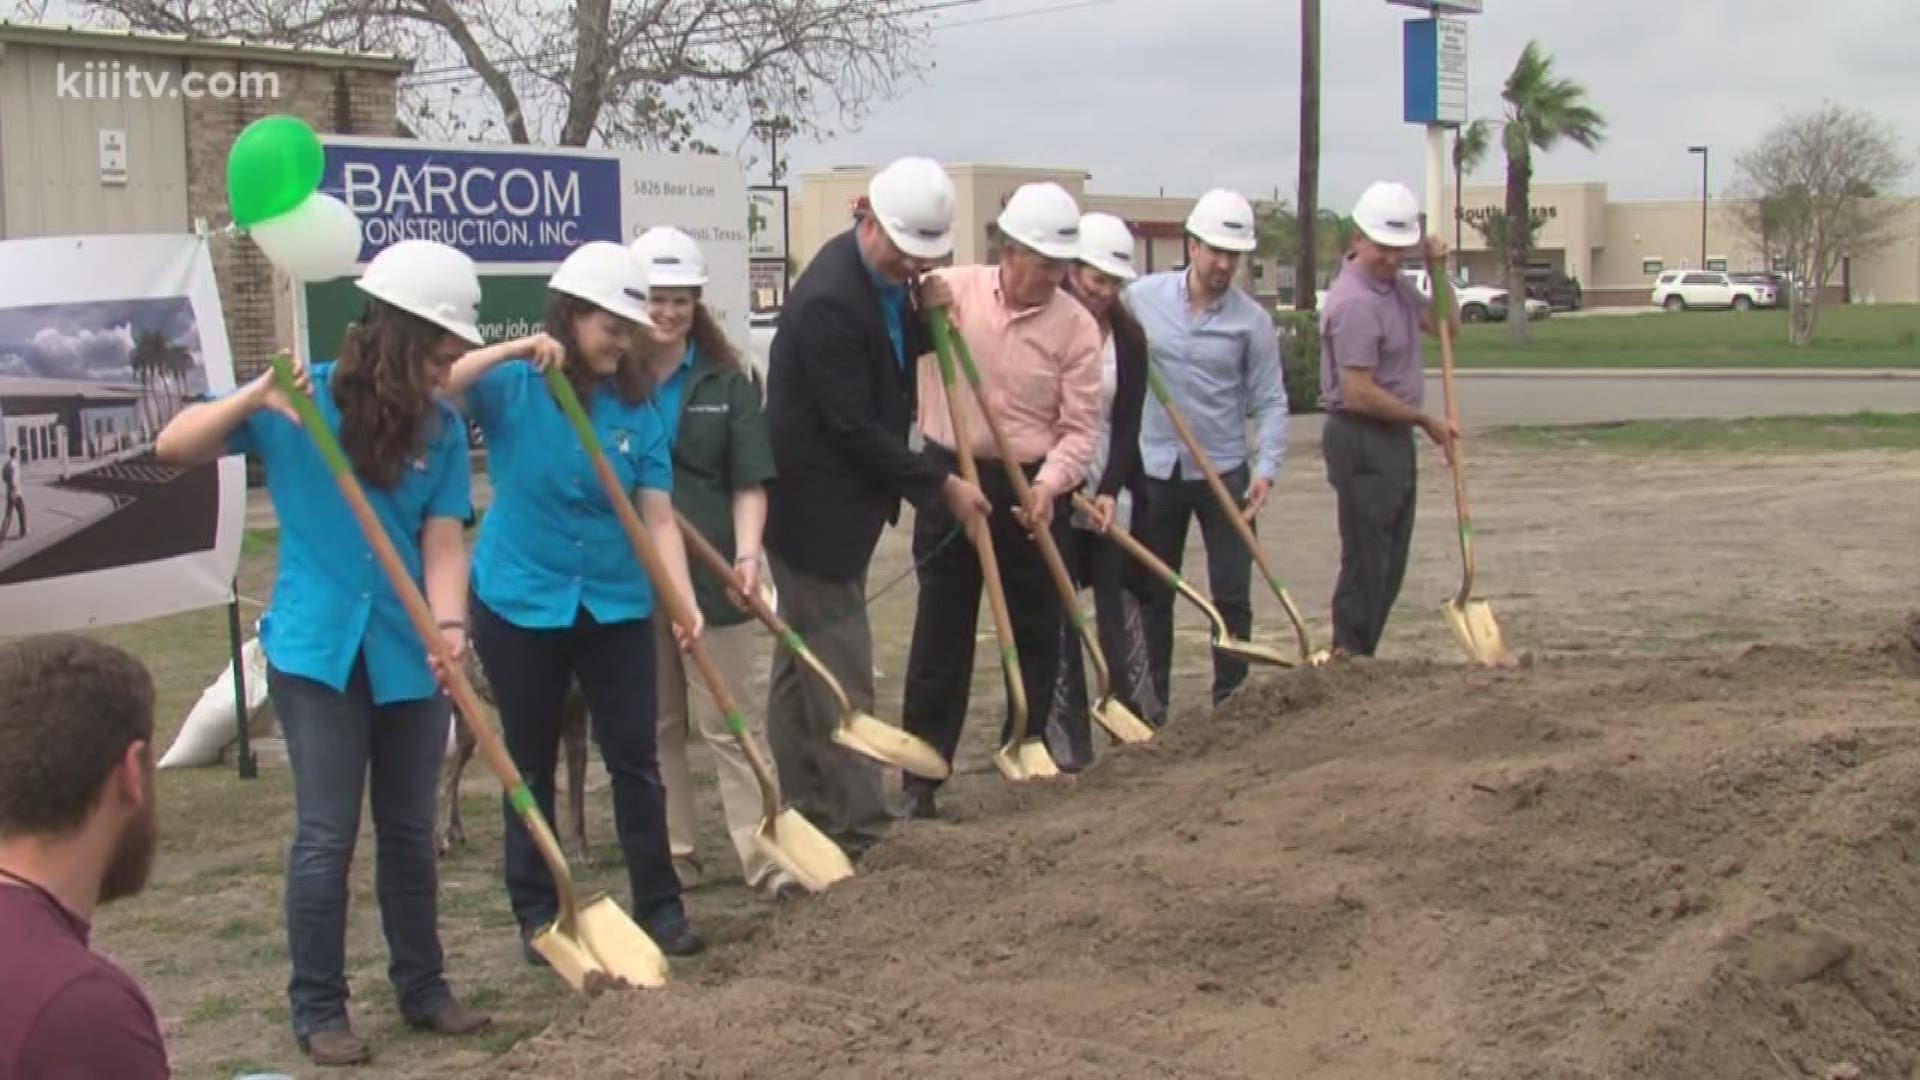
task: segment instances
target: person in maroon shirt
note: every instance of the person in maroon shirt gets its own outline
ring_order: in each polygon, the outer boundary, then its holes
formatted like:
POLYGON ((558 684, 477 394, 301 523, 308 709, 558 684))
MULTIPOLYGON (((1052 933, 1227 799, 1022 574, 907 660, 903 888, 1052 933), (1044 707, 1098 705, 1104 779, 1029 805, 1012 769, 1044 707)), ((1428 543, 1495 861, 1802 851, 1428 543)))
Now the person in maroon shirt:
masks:
POLYGON ((74 635, 47 635, 0 644, 0 1080, 165 1080, 170 1074, 164 1045, 151 1003, 131 977, 89 947, 90 922, 98 905, 137 894, 147 882, 158 840, 152 748, 154 686, 142 663, 117 649, 74 635))

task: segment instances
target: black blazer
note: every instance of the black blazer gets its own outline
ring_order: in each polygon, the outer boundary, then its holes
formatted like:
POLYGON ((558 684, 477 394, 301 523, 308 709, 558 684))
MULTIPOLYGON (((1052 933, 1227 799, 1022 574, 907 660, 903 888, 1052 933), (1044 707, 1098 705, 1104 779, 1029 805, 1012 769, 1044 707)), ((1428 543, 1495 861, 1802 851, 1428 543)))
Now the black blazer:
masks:
POLYGON ((793 568, 834 581, 854 581, 864 576, 883 527, 897 519, 901 498, 922 507, 937 498, 948 471, 908 448, 907 438, 917 415, 916 359, 932 348, 927 330, 910 303, 904 317, 905 365, 897 362, 877 291, 859 253, 854 230, 828 241, 793 285, 784 304, 770 350, 766 418, 779 477, 770 487, 766 547, 793 568))

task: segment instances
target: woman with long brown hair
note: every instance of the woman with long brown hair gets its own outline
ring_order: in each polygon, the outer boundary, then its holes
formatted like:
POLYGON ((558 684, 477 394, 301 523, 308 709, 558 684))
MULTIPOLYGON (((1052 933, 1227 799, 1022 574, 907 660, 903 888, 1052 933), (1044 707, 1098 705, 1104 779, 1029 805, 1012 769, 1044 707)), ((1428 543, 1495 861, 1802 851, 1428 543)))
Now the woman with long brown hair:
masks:
MULTIPOLYGON (((674 507, 725 557, 750 590, 757 590, 764 576, 760 563, 767 510, 766 484, 776 475, 759 392, 702 296, 708 277, 704 255, 696 241, 680 229, 661 227, 646 231, 633 245, 648 280, 649 312, 654 328, 644 348, 656 388, 655 402, 672 446, 674 507)), ((713 756, 726 823, 747 886, 770 900, 783 898, 801 887, 754 843, 762 812, 756 780, 747 760, 712 701, 706 699, 669 636, 659 632, 659 746, 666 787, 670 844, 677 864, 699 874, 692 783, 686 753, 689 728, 695 728, 713 756)), ((761 639, 746 610, 729 599, 725 586, 703 568, 695 568, 692 581, 706 627, 704 642, 737 702, 749 700, 746 688, 761 639)), ((744 708, 750 737, 769 761, 762 716, 744 708)))
MULTIPOLYGON (((553 273, 545 332, 529 350, 482 349, 456 364, 448 383, 485 435, 495 498, 481 526, 473 573, 474 641, 492 688, 509 750, 543 813, 552 819, 560 711, 571 683, 577 681, 594 720, 592 726, 611 780, 616 831, 628 872, 632 914, 665 953, 685 957, 705 947, 689 923, 669 853, 664 796, 656 750, 655 593, 582 444, 544 383, 543 372, 557 362, 575 390, 626 494, 636 505, 676 589, 690 596, 683 545, 672 514, 669 442, 651 401, 652 384, 631 342, 646 320, 641 266, 624 246, 605 241, 581 245, 553 273)), ((555 882, 516 812, 505 804, 505 882, 529 963, 543 963, 529 941, 559 914, 555 882)), ((697 635, 699 625, 674 630, 697 635)))
MULTIPOLYGON (((269 662, 267 686, 285 737, 295 791, 295 833, 289 856, 285 896, 291 1026, 301 1047, 317 1065, 348 1065, 369 1061, 372 1052, 349 1026, 344 956, 349 874, 364 791, 370 796, 378 868, 375 883, 397 1006, 410 1025, 444 1034, 468 1034, 487 1026, 488 1018, 459 1004, 446 983, 438 931, 434 832, 436 783, 451 716, 431 662, 323 460, 270 371, 224 397, 183 411, 160 433, 154 452, 164 462, 188 466, 239 452, 261 460, 280 526, 277 577, 259 635, 269 662)), ((481 289, 470 258, 443 244, 409 239, 381 251, 356 283, 369 297, 364 316, 347 330, 336 362, 317 364, 299 377, 339 442, 394 547, 424 591, 452 657, 465 653, 468 563, 462 532, 472 513, 466 427, 436 396, 452 366, 480 338, 474 324, 481 289)))
MULTIPOLYGON (((1134 238, 1123 220, 1104 213, 1087 213, 1080 220, 1080 254, 1068 273, 1064 288, 1090 312, 1103 332, 1102 429, 1085 492, 1095 502, 1096 516, 1075 513, 1062 551, 1079 585, 1094 590, 1097 637, 1110 667, 1117 699, 1155 728, 1164 723, 1165 711, 1151 680, 1144 621, 1147 584, 1118 547, 1101 536, 1115 523, 1125 529, 1141 511, 1145 488, 1139 449, 1140 421, 1148 384, 1146 334, 1120 299, 1122 288, 1137 276, 1133 261, 1134 238)), ((1062 627, 1061 661, 1047 732, 1050 751, 1063 770, 1076 771, 1091 763, 1094 757, 1088 700, 1077 631, 1068 620, 1062 627)))

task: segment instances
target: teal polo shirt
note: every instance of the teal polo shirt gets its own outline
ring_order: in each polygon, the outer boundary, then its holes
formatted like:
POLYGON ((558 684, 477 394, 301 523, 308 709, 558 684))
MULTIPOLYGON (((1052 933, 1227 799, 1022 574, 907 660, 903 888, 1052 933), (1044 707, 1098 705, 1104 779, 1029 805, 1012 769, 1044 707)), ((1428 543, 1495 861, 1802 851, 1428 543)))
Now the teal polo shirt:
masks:
MULTIPOLYGON (((647 619, 655 608, 655 594, 579 439, 546 386, 544 376, 523 359, 497 365, 465 392, 465 406, 484 434, 494 498, 481 527, 472 567, 474 594, 504 620, 524 629, 554 629, 574 626, 583 607, 600 624, 647 619)), ((641 488, 671 492, 672 470, 668 435, 651 400, 624 404, 604 382, 581 403, 628 498, 641 488)))
POLYGON ((895 352, 897 364, 904 370, 906 364, 904 332, 904 319, 908 296, 905 285, 889 281, 876 271, 865 259, 864 252, 859 252, 862 264, 878 294, 885 323, 895 352))
MULTIPOLYGON (((382 705, 431 697, 438 693, 424 647, 310 436, 296 422, 264 409, 255 413, 227 439, 229 452, 250 455, 266 468, 267 488, 280 525, 277 572, 271 602, 260 626, 260 641, 270 663, 278 670, 344 691, 357 659, 364 658, 374 702, 382 705)), ((428 417, 431 429, 423 449, 390 491, 361 480, 366 497, 417 586, 424 580, 420 536, 427 519, 444 518, 466 523, 472 512, 466 429, 457 413, 438 402, 428 417)), ((337 437, 341 416, 330 390, 332 362, 310 369, 316 403, 328 427, 337 437)))

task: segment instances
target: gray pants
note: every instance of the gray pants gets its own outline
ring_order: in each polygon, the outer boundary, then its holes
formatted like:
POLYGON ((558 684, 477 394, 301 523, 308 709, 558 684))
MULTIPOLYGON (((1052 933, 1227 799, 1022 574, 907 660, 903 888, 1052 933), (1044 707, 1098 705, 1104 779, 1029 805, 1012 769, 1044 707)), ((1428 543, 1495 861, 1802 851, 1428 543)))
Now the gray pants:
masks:
MULTIPOLYGON (((785 648, 776 649, 771 673, 767 714, 768 740, 787 802, 853 855, 862 852, 883 837, 893 820, 887 807, 880 765, 831 741, 839 716, 838 704, 823 683, 785 648)), ((843 582, 827 580, 792 568, 770 551, 767 560, 778 594, 778 611, 840 683, 856 709, 870 713, 874 706, 873 649, 863 579, 843 582)))
MULTIPOLYGON (((1145 514, 1136 511, 1136 535, 1156 556, 1177 572, 1182 569, 1190 519, 1198 518, 1204 543, 1210 598, 1235 638, 1246 641, 1251 633, 1253 617, 1250 595, 1252 556, 1203 476, 1182 480, 1177 462, 1170 480, 1148 478, 1145 514)), ((1172 663, 1174 590, 1162 586, 1154 588, 1145 620, 1157 698, 1171 709, 1170 672, 1172 663)), ((1214 653, 1211 700, 1218 705, 1245 681, 1249 670, 1245 661, 1214 653)), ((1249 469, 1244 465, 1221 474, 1222 482, 1237 504, 1243 506, 1250 479, 1249 469)))
POLYGON ((1323 451, 1329 483, 1336 491, 1342 558, 1331 606, 1334 647, 1356 656, 1373 656, 1403 581, 1414 524, 1417 483, 1416 451, 1411 429, 1335 412, 1328 417, 1323 432, 1323 451))

